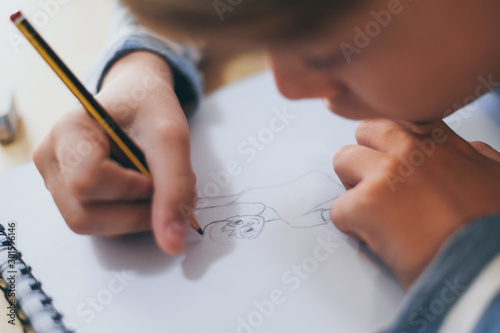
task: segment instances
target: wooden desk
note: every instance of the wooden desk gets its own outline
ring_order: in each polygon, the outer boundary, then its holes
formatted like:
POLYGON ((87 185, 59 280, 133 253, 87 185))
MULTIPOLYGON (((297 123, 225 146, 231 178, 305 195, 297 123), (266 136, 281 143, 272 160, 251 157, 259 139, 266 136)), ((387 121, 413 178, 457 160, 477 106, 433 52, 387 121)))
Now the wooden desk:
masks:
MULTIPOLYGON (((66 88, 32 48, 21 39, 14 26, 7 20, 18 4, 13 0, 0 3, 0 29, 7 32, 14 44, 4 38, 0 42, 0 84, 13 86, 16 93, 15 98, 16 108, 21 118, 21 122, 17 138, 12 144, 0 147, 0 173, 19 165, 30 161, 33 149, 49 131, 57 120, 66 112, 75 106, 76 101, 66 88)), ((22 9, 28 19, 48 17, 46 22, 40 21, 38 29, 61 57, 67 61, 68 65, 78 77, 84 78, 94 60, 105 45, 107 36, 101 32, 107 30, 112 0, 73 0, 58 8, 52 8, 53 12, 47 14, 35 0, 28 0, 22 9), (85 18, 92 17, 92 26, 85 18), (95 16, 96 8, 99 8, 99 15, 95 16)), ((211 52, 204 69, 207 92, 211 92, 224 85, 260 71, 266 68, 265 58, 261 53, 249 54, 219 54, 211 52)), ((15 326, 8 324, 4 312, 8 303, 0 296, 0 332, 11 333, 23 332, 19 325, 15 326)))

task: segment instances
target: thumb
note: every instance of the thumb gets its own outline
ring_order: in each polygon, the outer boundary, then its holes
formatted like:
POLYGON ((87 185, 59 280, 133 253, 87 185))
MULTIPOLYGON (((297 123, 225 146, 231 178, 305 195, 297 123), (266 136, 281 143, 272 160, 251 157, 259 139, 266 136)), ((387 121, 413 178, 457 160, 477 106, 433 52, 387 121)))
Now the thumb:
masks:
POLYGON ((470 142, 471 146, 480 153, 486 157, 500 163, 500 153, 487 144, 483 142, 475 141, 477 142, 470 142))
POLYGON ((173 255, 181 254, 185 248, 185 239, 189 231, 189 220, 194 219, 193 213, 196 206, 196 178, 192 169, 190 155, 190 139, 187 121, 175 122, 171 118, 165 125, 155 126, 155 131, 150 131, 145 151, 146 156, 153 180, 154 189, 152 207, 152 227, 157 243, 164 252, 173 255))

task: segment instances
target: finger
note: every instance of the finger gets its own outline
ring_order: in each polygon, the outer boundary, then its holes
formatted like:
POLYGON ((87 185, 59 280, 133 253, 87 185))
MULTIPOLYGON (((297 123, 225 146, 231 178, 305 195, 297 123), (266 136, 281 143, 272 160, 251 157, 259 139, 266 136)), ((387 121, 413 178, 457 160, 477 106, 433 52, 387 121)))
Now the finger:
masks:
POLYGON ((75 201, 74 204, 66 207, 72 206, 72 210, 64 209, 60 210, 69 227, 75 232, 79 234, 98 235, 122 235, 141 232, 151 230, 151 208, 150 203, 131 202, 123 203, 103 203, 81 204, 75 201))
POLYGON ((62 186, 62 177, 55 174, 60 170, 59 164, 51 147, 52 146, 47 135, 41 142, 37 144, 33 152, 32 158, 34 163, 40 174, 43 178, 46 187, 50 192, 52 188, 56 188, 62 186))
POLYGON ((185 238, 189 231, 189 219, 193 218, 193 213, 196 205, 195 188, 196 181, 193 173, 191 167, 189 154, 190 150, 188 147, 177 146, 172 143, 166 143, 165 151, 169 151, 167 155, 164 151, 156 150, 157 154, 150 164, 153 177, 155 190, 153 198, 153 229, 158 243, 163 250, 170 254, 174 255, 183 252, 185 245, 185 238))
POLYGON ((494 149, 489 145, 483 142, 479 142, 478 141, 474 142, 470 142, 471 146, 477 151, 486 157, 500 163, 500 152, 499 152, 494 149))
POLYGON ((109 158, 110 146, 107 137, 103 135, 98 124, 82 112, 77 111, 63 123, 63 128, 56 127, 57 142, 55 150, 61 173, 72 195, 83 202, 107 200, 119 201, 145 199, 152 194, 152 182, 150 178, 130 169, 125 168, 109 158))
POLYGON ((78 199, 83 202, 114 201, 127 201, 146 200, 152 198, 153 183, 150 177, 145 176, 134 170, 124 168, 114 161, 107 159, 98 164, 92 165, 78 173, 73 173, 70 178, 68 185, 73 195, 78 199))
POLYGON ((101 164, 101 162, 109 158, 110 154, 110 146, 109 142, 99 126, 95 121, 85 114, 85 111, 78 109, 71 112, 64 118, 55 125, 50 134, 53 139, 53 149, 56 157, 61 167, 62 175, 66 180, 70 177, 89 169, 94 170, 96 166, 101 164))
POLYGON ((154 130, 149 129, 148 137, 144 139, 148 142, 145 152, 152 174, 154 186, 152 213, 153 230, 158 244, 166 252, 173 255, 183 252, 185 245, 185 240, 190 228, 187 223, 194 218, 193 214, 196 204, 196 179, 191 166, 189 133, 184 114, 180 119, 170 114, 168 120, 159 121, 156 125, 150 124, 154 130))
POLYGON ((75 232, 79 234, 106 235, 112 235, 127 234, 151 230, 151 206, 149 202, 127 202, 122 203, 118 202, 114 203, 109 202, 99 203, 83 204, 69 194, 67 188, 58 185, 52 193, 55 202, 61 214, 70 228, 75 232))
POLYGON ((77 174, 81 171, 88 165, 95 164, 99 161, 103 160, 104 156, 109 156, 109 143, 95 121, 86 115, 83 108, 79 108, 68 113, 59 121, 55 125, 50 132, 36 148, 33 154, 33 158, 37 167, 44 179, 47 187, 50 191, 59 186, 66 186, 67 182, 67 177, 77 174))
POLYGON ((355 211, 353 209, 355 208, 353 204, 355 201, 356 191, 357 190, 353 189, 348 191, 334 201, 330 209, 330 218, 333 224, 342 232, 350 236, 361 241, 364 241, 362 236, 357 227, 355 211))
POLYGON ((389 161, 389 157, 383 153, 363 146, 355 145, 350 145, 342 148, 335 154, 333 164, 334 162, 334 169, 339 178, 347 189, 350 189, 364 179, 370 177, 370 175, 377 175, 389 161))
POLYGON ((383 119, 375 119, 373 120, 367 120, 360 122, 356 129, 356 139, 358 144, 376 150, 389 153, 393 153, 399 151, 401 146, 407 145, 413 143, 413 137, 409 130, 392 121, 383 119))

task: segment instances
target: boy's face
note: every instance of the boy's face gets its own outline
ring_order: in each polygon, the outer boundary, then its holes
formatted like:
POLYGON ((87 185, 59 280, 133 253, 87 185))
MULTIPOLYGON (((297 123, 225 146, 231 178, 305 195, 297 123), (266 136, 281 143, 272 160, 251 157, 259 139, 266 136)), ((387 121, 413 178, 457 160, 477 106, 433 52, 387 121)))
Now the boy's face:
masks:
POLYGON ((467 0, 445 1, 421 0, 370 0, 348 15, 323 29, 324 35, 312 40, 291 45, 269 47, 269 54, 278 87, 285 96, 292 99, 307 98, 323 98, 327 106, 337 114, 351 119, 384 118, 417 122, 427 122, 442 118, 448 111, 471 101, 471 97, 478 97, 492 88, 491 80, 498 82, 500 71, 500 44, 498 40, 500 4, 498 0, 473 1, 467 0))

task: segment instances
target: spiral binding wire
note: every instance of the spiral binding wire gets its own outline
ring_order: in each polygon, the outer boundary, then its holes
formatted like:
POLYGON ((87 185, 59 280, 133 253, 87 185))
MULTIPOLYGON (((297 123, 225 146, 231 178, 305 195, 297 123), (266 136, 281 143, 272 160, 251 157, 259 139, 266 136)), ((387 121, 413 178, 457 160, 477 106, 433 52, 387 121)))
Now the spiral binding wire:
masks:
POLYGON ((4 226, 0 224, 0 288, 4 293, 5 297, 9 303, 15 305, 15 312, 19 321, 23 326, 24 332, 29 332, 32 330, 38 333, 70 333, 74 332, 66 328, 62 321, 62 316, 55 308, 52 303, 52 299, 48 297, 42 288, 40 282, 35 278, 31 272, 31 267, 27 265, 22 258, 21 252, 19 252, 9 238, 5 230, 4 226), (14 280, 15 290, 13 294, 9 281, 14 275, 14 280))

